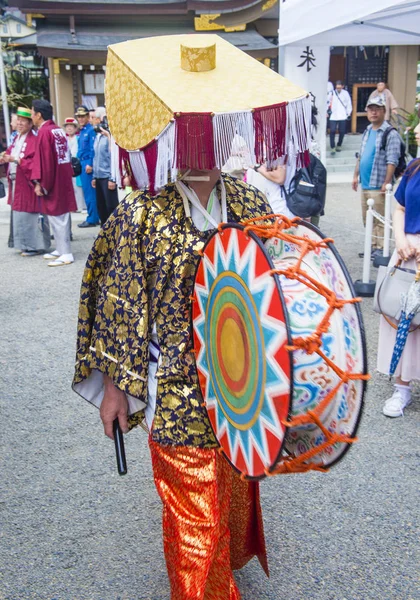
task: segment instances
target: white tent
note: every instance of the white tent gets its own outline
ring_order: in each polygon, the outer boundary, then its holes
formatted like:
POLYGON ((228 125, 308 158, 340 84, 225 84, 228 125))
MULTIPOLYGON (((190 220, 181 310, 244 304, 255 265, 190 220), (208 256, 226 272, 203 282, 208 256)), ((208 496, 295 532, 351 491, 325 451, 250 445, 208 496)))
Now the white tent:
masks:
POLYGON ((305 0, 286 0, 280 4, 280 17, 279 40, 280 46, 291 45, 296 45, 303 40, 311 46, 338 45, 342 46, 369 45, 420 45, 420 0, 352 0, 313 0, 309 3, 305 0))
POLYGON ((316 138, 320 144, 323 160, 325 160, 325 142, 327 87, 331 46, 373 46, 420 45, 420 0, 309 0, 285 0, 280 3, 279 46, 279 71, 288 78, 311 92, 319 114, 319 126, 316 138))

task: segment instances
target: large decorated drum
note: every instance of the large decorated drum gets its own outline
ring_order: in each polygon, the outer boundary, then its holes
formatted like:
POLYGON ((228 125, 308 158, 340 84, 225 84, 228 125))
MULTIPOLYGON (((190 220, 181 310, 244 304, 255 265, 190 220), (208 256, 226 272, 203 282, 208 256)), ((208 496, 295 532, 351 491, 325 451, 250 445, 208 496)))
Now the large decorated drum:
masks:
POLYGON ((365 341, 361 316, 346 269, 331 241, 324 239, 316 228, 299 220, 265 219, 242 225, 224 225, 209 238, 196 273, 192 315, 197 371, 208 416, 223 453, 236 470, 245 478, 258 479, 275 474, 328 468, 340 459, 354 440, 361 413, 367 376, 365 341))

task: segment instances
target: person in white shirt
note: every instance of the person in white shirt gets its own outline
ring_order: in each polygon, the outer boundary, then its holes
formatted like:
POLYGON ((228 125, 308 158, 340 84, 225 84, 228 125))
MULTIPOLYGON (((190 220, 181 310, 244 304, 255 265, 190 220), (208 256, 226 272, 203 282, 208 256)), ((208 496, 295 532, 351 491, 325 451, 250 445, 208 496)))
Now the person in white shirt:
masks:
POLYGON ((288 209, 285 196, 281 187, 287 184, 287 174, 294 174, 295 170, 287 169, 287 165, 281 165, 272 170, 268 170, 265 164, 262 165, 258 165, 253 168, 248 169, 246 173, 246 182, 256 188, 264 194, 274 214, 281 214, 289 218, 293 218, 296 216, 288 209))
POLYGON ((331 155, 335 155, 336 151, 341 151, 341 149, 346 131, 346 123, 348 118, 352 112, 352 103, 349 93, 344 88, 343 84, 340 80, 336 82, 335 89, 329 96, 328 101, 328 108, 327 110, 329 118, 330 139, 331 155), (339 132, 339 137, 337 149, 335 145, 335 137, 337 128, 339 132))
MULTIPOLYGON (((72 158, 77 157, 78 149, 78 123, 76 119, 70 117, 65 119, 63 127, 65 131, 68 145, 72 158)), ((78 186, 78 177, 73 177, 72 181, 75 194, 78 212, 85 211, 86 209, 86 204, 84 199, 83 190, 80 183, 78 186)))

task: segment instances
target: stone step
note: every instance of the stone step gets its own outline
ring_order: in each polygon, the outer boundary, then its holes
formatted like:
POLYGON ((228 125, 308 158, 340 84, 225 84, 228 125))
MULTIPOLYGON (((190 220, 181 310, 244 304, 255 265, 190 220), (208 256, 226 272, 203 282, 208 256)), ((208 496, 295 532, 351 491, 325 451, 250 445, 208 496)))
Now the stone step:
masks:
MULTIPOLYGON (((343 146, 342 144, 342 152, 355 152, 360 150, 360 144, 347 144, 345 139, 343 146)), ((326 146, 328 152, 329 150, 330 152, 330 147, 329 140, 326 146)), ((336 147, 337 145, 337 139, 336 141, 336 147)))
MULTIPOLYGON (((343 146, 342 146, 344 150, 356 150, 360 148, 361 143, 361 139, 357 139, 353 140, 350 139, 346 136, 344 140, 343 146)), ((329 149, 330 144, 329 143, 329 138, 327 135, 327 148, 329 149)), ((336 145, 338 141, 338 136, 336 136, 335 141, 336 145)))
POLYGON ((346 149, 341 151, 342 152, 336 152, 334 156, 331 156, 330 152, 331 152, 330 148, 328 146, 327 151, 327 157, 329 160, 330 156, 333 161, 336 158, 352 160, 356 160, 355 153, 359 150, 350 150, 346 149))
POLYGON ((327 174, 330 172, 335 172, 352 173, 354 170, 354 165, 331 165, 333 166, 327 165, 327 174))
POLYGON ((331 166, 350 165, 354 168, 355 164, 356 164, 356 160, 354 157, 349 159, 343 158, 335 156, 336 157, 327 157, 327 159, 326 163, 331 166))

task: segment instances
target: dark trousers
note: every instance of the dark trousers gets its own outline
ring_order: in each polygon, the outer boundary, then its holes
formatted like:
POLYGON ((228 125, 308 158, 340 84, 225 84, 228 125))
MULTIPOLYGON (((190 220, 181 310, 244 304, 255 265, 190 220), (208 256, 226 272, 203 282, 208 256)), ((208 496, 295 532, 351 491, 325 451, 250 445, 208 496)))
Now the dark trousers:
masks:
POLYGON ((99 216, 102 225, 106 222, 108 218, 113 212, 118 205, 118 196, 117 187, 113 190, 108 189, 108 178, 101 178, 96 180, 96 203, 99 216))
POLYGON ((341 147, 343 142, 344 137, 346 133, 346 126, 347 120, 337 120, 339 121, 330 120, 329 124, 330 132, 330 147, 333 148, 335 147, 335 137, 337 126, 339 131, 339 135, 338 146, 341 147))

